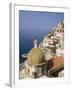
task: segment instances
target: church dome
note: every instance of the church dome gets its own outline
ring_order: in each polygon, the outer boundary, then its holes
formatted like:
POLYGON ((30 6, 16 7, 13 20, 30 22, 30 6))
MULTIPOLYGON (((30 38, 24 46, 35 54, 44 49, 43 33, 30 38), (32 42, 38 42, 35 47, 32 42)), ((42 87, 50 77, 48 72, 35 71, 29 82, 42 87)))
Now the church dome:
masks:
POLYGON ((31 65, 39 65, 45 62, 44 56, 45 57, 43 52, 41 48, 39 48, 39 45, 37 44, 39 44, 37 40, 34 40, 34 48, 31 49, 28 54, 27 59, 27 63, 31 65))
POLYGON ((28 59, 27 63, 28 61, 28 64, 33 65, 37 65, 41 64, 45 62, 44 58, 44 54, 42 50, 39 48, 32 48, 29 53, 27 59, 28 59))

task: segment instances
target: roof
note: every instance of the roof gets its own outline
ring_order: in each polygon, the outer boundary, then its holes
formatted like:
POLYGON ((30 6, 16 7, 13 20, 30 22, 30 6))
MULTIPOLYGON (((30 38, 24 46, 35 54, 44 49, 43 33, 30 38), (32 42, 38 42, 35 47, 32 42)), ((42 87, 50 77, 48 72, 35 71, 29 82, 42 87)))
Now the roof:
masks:
POLYGON ((64 57, 62 56, 56 56, 53 61, 54 64, 52 68, 56 68, 64 64, 64 57))
POLYGON ((53 60, 52 61, 52 66, 49 71, 54 70, 58 68, 59 68, 59 67, 64 65, 64 57, 62 56, 55 56, 53 60))
POLYGON ((44 59, 44 54, 42 50, 43 49, 37 48, 32 48, 29 53, 27 57, 27 63, 30 65, 35 65, 33 66, 38 65, 40 64, 40 65, 46 62, 44 59))

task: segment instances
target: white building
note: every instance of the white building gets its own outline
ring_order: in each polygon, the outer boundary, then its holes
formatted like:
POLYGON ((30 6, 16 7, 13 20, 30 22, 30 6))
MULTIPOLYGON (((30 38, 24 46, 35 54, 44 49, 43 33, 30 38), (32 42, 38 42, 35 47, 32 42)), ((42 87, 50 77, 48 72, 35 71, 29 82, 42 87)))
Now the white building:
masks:
POLYGON ((57 49, 56 50, 56 55, 59 56, 64 56, 64 50, 60 48, 59 48, 57 49))

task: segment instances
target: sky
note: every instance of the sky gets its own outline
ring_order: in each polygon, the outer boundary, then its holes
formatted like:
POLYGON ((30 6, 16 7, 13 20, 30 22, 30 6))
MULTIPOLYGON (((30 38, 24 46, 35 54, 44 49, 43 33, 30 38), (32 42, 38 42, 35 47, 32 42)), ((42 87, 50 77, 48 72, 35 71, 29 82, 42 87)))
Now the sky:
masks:
POLYGON ((19 54, 21 55, 29 52, 30 49, 33 48, 33 42, 36 36, 38 38, 39 42, 41 42, 47 33, 48 35, 48 32, 50 32, 54 26, 58 24, 60 21, 64 20, 64 13, 54 12, 50 12, 36 11, 28 11, 20 10, 19 13, 19 54))

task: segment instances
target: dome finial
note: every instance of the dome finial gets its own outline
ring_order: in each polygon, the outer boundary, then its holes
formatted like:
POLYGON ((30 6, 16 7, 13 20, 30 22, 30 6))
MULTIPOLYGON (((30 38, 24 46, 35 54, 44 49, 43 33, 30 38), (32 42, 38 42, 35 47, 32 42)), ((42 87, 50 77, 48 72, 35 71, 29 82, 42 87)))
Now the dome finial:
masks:
POLYGON ((39 44, 37 37, 36 37, 34 41, 34 48, 36 48, 40 45, 39 44))

